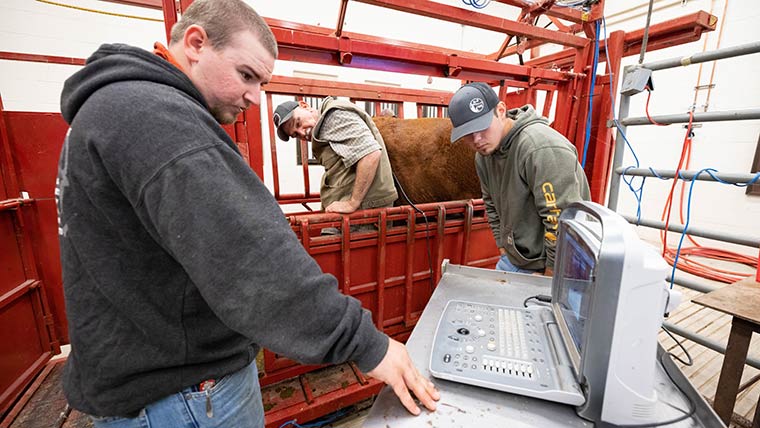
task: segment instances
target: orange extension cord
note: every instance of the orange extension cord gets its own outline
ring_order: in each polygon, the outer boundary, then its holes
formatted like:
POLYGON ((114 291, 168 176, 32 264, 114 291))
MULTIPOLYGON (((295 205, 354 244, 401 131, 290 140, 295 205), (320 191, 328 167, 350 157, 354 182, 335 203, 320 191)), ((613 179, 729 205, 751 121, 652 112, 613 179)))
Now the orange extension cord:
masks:
MULTIPOLYGON (((737 263, 746 265, 754 269, 758 266, 758 258, 716 248, 705 247, 696 242, 688 233, 686 237, 695 245, 690 247, 682 247, 679 256, 679 264, 678 268, 684 271, 704 278, 726 283, 732 283, 754 275, 754 273, 744 273, 721 269, 698 262, 692 257, 700 257, 710 259, 737 263)), ((677 247, 667 247, 667 231, 670 219, 674 193, 679 173, 682 168, 688 170, 690 163, 691 153, 693 112, 690 112, 690 117, 683 143, 681 155, 669 194, 662 212, 661 220, 665 220, 665 230, 660 231, 660 236, 663 248, 662 253, 663 258, 672 266, 675 262, 677 247)), ((683 202, 686 182, 682 180, 680 189, 679 208, 680 223, 685 224, 683 210, 683 202)), ((648 110, 651 91, 647 88, 649 92, 645 108, 646 116, 651 123, 660 126, 667 126, 667 124, 658 123, 651 118, 648 110)))

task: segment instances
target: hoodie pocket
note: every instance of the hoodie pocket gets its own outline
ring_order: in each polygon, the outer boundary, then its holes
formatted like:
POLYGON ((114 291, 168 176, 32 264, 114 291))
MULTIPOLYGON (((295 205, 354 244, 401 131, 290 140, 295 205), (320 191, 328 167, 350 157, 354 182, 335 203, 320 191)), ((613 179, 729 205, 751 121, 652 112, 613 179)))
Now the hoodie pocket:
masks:
POLYGON ((515 266, 523 268, 528 266, 535 262, 539 262, 544 259, 543 255, 533 258, 529 258, 524 255, 516 248, 513 230, 510 226, 502 225, 502 242, 511 260, 515 266))

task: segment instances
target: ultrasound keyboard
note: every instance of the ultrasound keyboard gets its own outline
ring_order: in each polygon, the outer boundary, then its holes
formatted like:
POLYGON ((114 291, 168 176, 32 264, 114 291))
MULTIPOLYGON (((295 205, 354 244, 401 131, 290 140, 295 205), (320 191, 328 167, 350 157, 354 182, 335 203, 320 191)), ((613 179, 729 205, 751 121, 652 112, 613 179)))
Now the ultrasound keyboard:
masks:
POLYGON ((450 301, 445 309, 438 326, 434 341, 430 364, 431 373, 436 377, 568 404, 581 405, 585 400, 572 373, 565 349, 556 349, 549 337, 559 334, 551 312, 547 307, 537 306, 525 309, 460 301, 450 301))

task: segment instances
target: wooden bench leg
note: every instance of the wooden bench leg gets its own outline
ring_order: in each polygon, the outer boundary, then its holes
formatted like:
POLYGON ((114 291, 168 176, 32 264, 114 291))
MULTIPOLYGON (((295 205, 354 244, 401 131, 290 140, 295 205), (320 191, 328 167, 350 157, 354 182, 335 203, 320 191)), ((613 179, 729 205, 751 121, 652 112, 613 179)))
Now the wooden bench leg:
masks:
POLYGON ((714 403, 714 408, 717 414, 728 427, 732 416, 740 382, 744 367, 753 330, 752 325, 744 320, 734 317, 732 320, 732 325, 716 392, 714 403))

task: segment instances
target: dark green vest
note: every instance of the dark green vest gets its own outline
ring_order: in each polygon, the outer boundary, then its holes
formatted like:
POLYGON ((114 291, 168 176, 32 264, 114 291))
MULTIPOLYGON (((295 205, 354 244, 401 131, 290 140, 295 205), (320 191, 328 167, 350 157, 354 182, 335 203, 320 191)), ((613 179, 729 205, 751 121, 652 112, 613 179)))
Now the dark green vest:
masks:
POLYGON ((314 128, 312 135, 312 150, 314 155, 325 168, 325 173, 322 178, 320 194, 322 210, 335 201, 348 200, 351 196, 356 175, 356 163, 351 168, 346 168, 340 156, 335 153, 330 146, 328 141, 319 139, 319 134, 324 120, 332 109, 347 110, 356 113, 368 126, 374 137, 381 147, 381 156, 374 179, 359 209, 366 209, 391 206, 398 196, 393 181, 391 168, 386 148, 382 136, 369 115, 364 111, 351 102, 340 100, 333 97, 326 97, 322 104, 321 116, 314 128))

